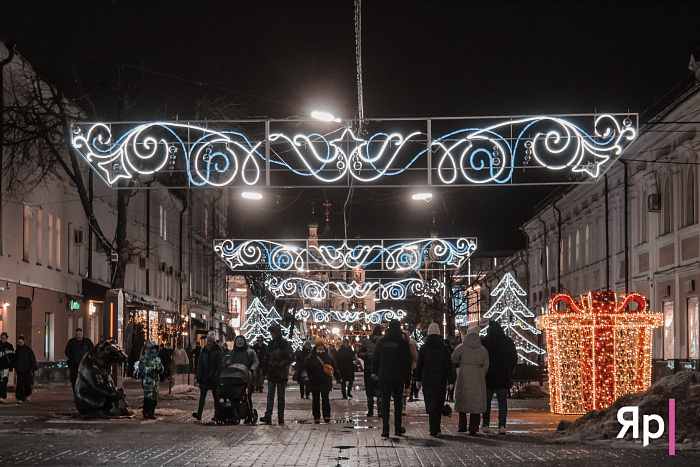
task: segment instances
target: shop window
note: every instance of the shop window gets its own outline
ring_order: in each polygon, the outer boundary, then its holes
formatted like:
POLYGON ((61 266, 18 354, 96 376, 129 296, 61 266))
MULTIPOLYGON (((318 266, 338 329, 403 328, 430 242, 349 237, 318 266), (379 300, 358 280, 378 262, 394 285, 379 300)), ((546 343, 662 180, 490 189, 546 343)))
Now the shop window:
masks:
POLYGON ((46 312, 45 315, 44 343, 44 356, 47 361, 54 361, 54 349, 55 313, 46 312))

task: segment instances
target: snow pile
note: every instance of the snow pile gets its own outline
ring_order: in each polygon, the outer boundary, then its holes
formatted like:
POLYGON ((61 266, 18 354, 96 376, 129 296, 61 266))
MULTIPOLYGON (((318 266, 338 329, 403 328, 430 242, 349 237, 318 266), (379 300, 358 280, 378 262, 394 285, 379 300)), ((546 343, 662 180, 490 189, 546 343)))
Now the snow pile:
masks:
MULTIPOLYGON (((677 443, 693 443, 700 442, 700 373, 692 371, 684 371, 664 378, 658 381, 643 393, 628 394, 619 398, 609 407, 603 410, 593 410, 573 422, 561 421, 555 435, 562 442, 589 440, 598 440, 615 439, 623 426, 617 420, 618 409, 627 406, 639 406, 638 422, 641 438, 644 415, 658 414, 662 417, 666 426, 662 438, 668 440, 669 399, 675 399, 675 430, 677 443)), ((630 428, 625 435, 625 440, 633 440, 630 428)), ((655 431, 656 423, 651 424, 655 431)), ((628 420, 632 415, 626 414, 628 420)))
POLYGON ((513 398, 520 399, 541 399, 549 396, 539 385, 533 384, 528 384, 530 385, 523 386, 520 390, 516 392, 513 398))
POLYGON ((160 391, 160 399, 168 399, 189 400, 198 399, 200 394, 200 390, 198 387, 190 385, 176 385, 171 388, 170 393, 166 387, 161 386, 160 391))

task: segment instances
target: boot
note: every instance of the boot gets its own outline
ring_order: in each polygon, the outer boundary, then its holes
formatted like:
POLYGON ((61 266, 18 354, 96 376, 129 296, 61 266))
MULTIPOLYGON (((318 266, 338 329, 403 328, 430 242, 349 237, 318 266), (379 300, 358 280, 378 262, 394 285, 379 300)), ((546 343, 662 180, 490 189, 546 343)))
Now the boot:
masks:
POLYGON ((148 418, 155 420, 156 418, 154 412, 158 402, 157 400, 152 400, 151 402, 149 414, 151 416, 148 418))
POLYGON ((369 397, 368 395, 367 402, 368 410, 367 415, 368 417, 372 417, 374 414, 374 397, 369 397))
POLYGON ((144 420, 145 419, 149 419, 150 417, 150 408, 151 400, 147 398, 144 398, 143 403, 143 407, 142 412, 144 420))

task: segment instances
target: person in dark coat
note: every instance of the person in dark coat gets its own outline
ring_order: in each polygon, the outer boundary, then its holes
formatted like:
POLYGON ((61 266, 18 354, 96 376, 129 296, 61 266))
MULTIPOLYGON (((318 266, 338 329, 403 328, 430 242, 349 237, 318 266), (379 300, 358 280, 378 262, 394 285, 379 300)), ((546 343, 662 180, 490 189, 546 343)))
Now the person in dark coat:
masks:
POLYGON ((440 333, 440 326, 436 323, 430 323, 428 330, 428 335, 424 344, 419 351, 416 369, 416 387, 423 392, 426 412, 429 416, 430 436, 439 436, 442 412, 445 401, 446 390, 455 383, 455 376, 454 367, 450 358, 450 351, 444 343, 440 333))
POLYGON ((341 346, 338 350, 335 358, 341 378, 341 391, 343 399, 352 398, 351 390, 354 382, 355 366, 354 362, 355 358, 355 354, 350 344, 349 339, 344 338, 341 346))
POLYGON ((77 328, 75 332, 75 337, 71 338, 68 342, 65 349, 65 354, 68 359, 67 363, 69 368, 71 385, 74 391, 78 375, 78 368, 81 361, 85 354, 95 346, 92 341, 84 336, 82 328, 77 328))
POLYGON ((498 429, 498 434, 506 434, 507 408, 507 397, 512 384, 511 376, 518 360, 517 350, 512 339, 507 336, 498 322, 494 321, 488 326, 487 334, 482 340, 482 345, 487 349, 489 356, 489 366, 486 375, 486 388, 487 404, 486 411, 483 415, 483 422, 482 431, 486 433, 490 432, 489 425, 490 421, 491 403, 494 393, 496 394, 499 408, 498 429))
POLYGON ((368 408, 367 417, 372 417, 374 414, 374 399, 377 398, 377 415, 382 418, 381 406, 382 408, 381 397, 377 383, 372 377, 372 359, 377 342, 382 336, 382 326, 376 325, 373 330, 371 336, 365 339, 358 350, 358 357, 362 359, 364 363, 364 382, 367 400, 367 404, 368 408))
POLYGON ((394 398, 395 414, 394 423, 396 436, 403 436, 405 432, 402 422, 402 406, 403 390, 409 388, 412 374, 412 357, 409 342, 404 339, 398 319, 392 319, 385 336, 377 342, 372 359, 372 378, 379 382, 380 390, 383 396, 382 405, 383 430, 381 436, 385 438, 389 438, 389 421, 390 397, 394 398))
POLYGON ((265 370, 264 363, 266 359, 267 347, 264 342, 262 336, 258 336, 255 342, 252 346, 252 348, 255 352, 258 359, 259 365, 254 374, 255 388, 254 388, 256 392, 263 392, 264 381, 265 375, 265 370))
POLYGON ((304 383, 303 379, 301 376, 305 363, 307 357, 311 354, 312 346, 310 341, 306 341, 301 349, 295 352, 295 363, 296 361, 295 371, 299 385, 300 391, 300 397, 308 399, 311 393, 310 389, 308 384, 304 383))
POLYGON ((322 338, 316 338, 316 344, 311 351, 310 355, 305 359, 301 374, 301 379, 307 384, 311 391, 312 397, 312 413, 316 424, 320 423, 321 411, 325 422, 329 423, 331 419, 331 410, 329 394, 332 388, 333 376, 340 380, 339 372, 335 361, 328 351, 325 342, 322 338), (333 375, 326 374, 325 368, 328 364, 332 367, 333 375))
POLYGON ((160 381, 164 381, 171 376, 171 369, 173 353, 170 343, 166 342, 163 347, 159 352, 158 355, 161 361, 163 367, 163 371, 160 375, 160 381))
POLYGON ((196 374, 196 369, 201 351, 202 351, 202 348, 199 342, 197 342, 195 347, 192 351, 191 353, 192 357, 192 362, 191 369, 192 367, 194 373, 196 374))
POLYGON ((285 394, 285 388, 288 380, 289 368, 293 360, 293 351, 291 345, 282 336, 281 326, 275 323, 268 328, 272 339, 268 345, 268 351, 266 357, 265 365, 268 382, 268 390, 266 412, 264 416, 260 418, 261 423, 271 424, 271 418, 274 406, 275 393, 277 393, 278 399, 278 422, 280 425, 284 424, 285 394))
POLYGON ((215 413, 215 419, 218 412, 218 406, 216 390, 217 379, 217 375, 224 353, 222 349, 215 341, 215 335, 214 331, 209 331, 207 335, 207 343, 201 351, 197 362, 196 373, 197 382, 200 388, 200 396, 198 410, 191 415, 198 420, 201 420, 202 413, 204 408, 208 391, 212 391, 212 395, 214 399, 215 413))
POLYGON ((4 332, 0 335, 0 403, 3 403, 7 396, 7 387, 9 380, 9 373, 13 370, 13 366, 15 358, 14 348, 12 344, 8 342, 8 333, 4 332))
POLYGON ((24 336, 20 335, 17 340, 17 348, 15 352, 15 357, 14 368, 16 372, 16 383, 15 394, 16 398, 19 403, 29 402, 32 391, 33 380, 34 372, 38 369, 36 359, 32 350, 25 342, 24 336))

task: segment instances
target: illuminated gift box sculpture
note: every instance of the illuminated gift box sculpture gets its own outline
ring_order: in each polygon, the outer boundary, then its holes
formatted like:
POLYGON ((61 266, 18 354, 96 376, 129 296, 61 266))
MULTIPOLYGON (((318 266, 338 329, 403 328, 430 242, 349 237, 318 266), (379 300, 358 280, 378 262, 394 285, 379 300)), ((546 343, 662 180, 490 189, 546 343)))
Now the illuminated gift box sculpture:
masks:
POLYGON ((635 293, 620 295, 619 299, 613 291, 600 292, 590 292, 577 302, 568 294, 557 294, 549 301, 549 313, 540 317, 539 328, 546 330, 546 340, 550 389, 550 408, 552 412, 564 414, 582 414, 594 409, 604 409, 622 395, 644 391, 651 385, 651 354, 653 329, 663 324, 661 314, 647 312, 647 301, 642 295, 635 293), (632 301, 638 305, 635 311, 624 311, 632 301), (556 309, 560 301, 567 305, 565 312, 556 309))

